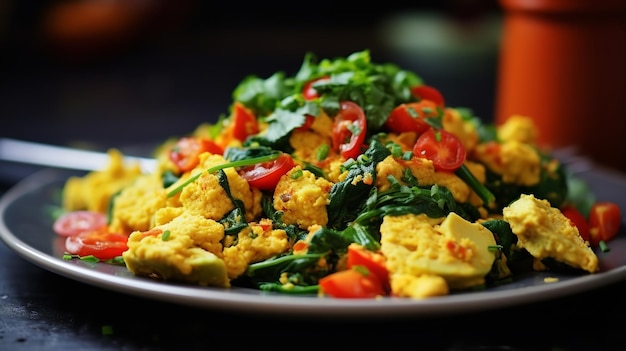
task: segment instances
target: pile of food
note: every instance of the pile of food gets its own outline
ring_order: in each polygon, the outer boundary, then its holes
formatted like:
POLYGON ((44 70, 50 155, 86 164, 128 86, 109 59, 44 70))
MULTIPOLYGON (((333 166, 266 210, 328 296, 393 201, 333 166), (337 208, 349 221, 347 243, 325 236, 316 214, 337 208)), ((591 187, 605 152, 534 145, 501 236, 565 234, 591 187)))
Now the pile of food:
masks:
POLYGON ((248 76, 236 88, 227 114, 188 133, 163 142, 154 152, 159 167, 152 173, 142 173, 138 165, 127 165, 121 152, 111 149, 109 167, 67 180, 63 190, 63 207, 66 212, 55 221, 55 232, 66 237, 67 259, 92 259, 125 266, 135 275, 202 286, 228 288, 236 286, 290 294, 309 294, 347 298, 404 297, 420 299, 510 282, 518 275, 540 270, 567 270, 583 274, 599 272, 597 249, 617 234, 622 217, 614 203, 573 200, 569 173, 558 160, 535 144, 536 128, 527 116, 511 116, 504 125, 490 125, 472 114, 471 109, 450 107, 437 89, 424 83, 418 75, 391 64, 374 64, 367 49, 347 57, 317 61, 315 55, 307 54, 299 71, 291 77, 280 71, 267 78, 248 76))

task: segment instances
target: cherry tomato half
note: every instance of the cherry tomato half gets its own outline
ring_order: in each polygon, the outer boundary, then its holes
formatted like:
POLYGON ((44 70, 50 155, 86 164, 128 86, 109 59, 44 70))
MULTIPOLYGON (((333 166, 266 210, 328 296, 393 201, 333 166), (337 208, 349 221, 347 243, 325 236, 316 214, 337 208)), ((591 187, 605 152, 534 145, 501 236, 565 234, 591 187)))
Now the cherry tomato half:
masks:
POLYGON ((280 178, 295 166, 295 163, 292 157, 286 153, 282 153, 277 159, 251 166, 245 167, 240 171, 240 175, 252 186, 262 190, 271 190, 275 188, 280 178))
POLYGON ((437 105, 441 107, 445 107, 445 101, 443 96, 438 89, 431 86, 425 85, 419 85, 421 86, 416 86, 411 89, 412 95, 420 100, 429 100, 433 102, 437 105))
POLYGON ((210 152, 214 154, 223 154, 223 149, 214 142, 208 139, 197 137, 181 137, 169 152, 169 158, 178 168, 182 172, 186 172, 191 170, 199 164, 199 155, 205 152, 210 152))
POLYGON ((236 101, 233 107, 233 111, 231 117, 231 124, 230 126, 233 137, 240 141, 244 141, 249 135, 253 135, 259 133, 259 127, 258 122, 255 115, 252 110, 248 109, 240 102, 236 101))
POLYGON ((584 240, 590 242, 590 238, 589 225, 585 217, 579 210, 572 206, 566 206, 561 209, 562 214, 570 220, 573 225, 577 227, 580 235, 584 240))
POLYGON ((461 167, 466 158, 466 152, 465 148, 459 139, 453 134, 442 129, 436 130, 432 128, 419 136, 414 146, 413 151, 415 156, 425 158, 432 161, 435 170, 452 172, 461 167))
POLYGON ((319 281, 320 290, 325 294, 337 298, 374 298, 378 296, 384 296, 385 292, 379 278, 362 267, 358 267, 340 271, 333 273, 321 278, 319 281))
POLYGON ((426 118, 437 117, 438 115, 438 107, 435 102, 428 100, 422 100, 417 102, 401 104, 394 108, 387 119, 384 125, 390 131, 398 133, 407 132, 416 132, 417 134, 421 134, 431 128, 429 124, 423 120, 426 118))
POLYGON ((347 159, 352 158, 356 159, 361 153, 366 134, 367 124, 366 117, 364 112, 359 105, 351 101, 344 101, 340 103, 340 110, 335 119, 332 132, 333 140, 333 148, 337 151, 339 151, 341 155, 347 159))
POLYGON ((314 84, 318 82, 329 81, 331 77, 325 76, 319 78, 313 79, 307 82, 304 86, 302 92, 302 94, 305 100, 312 100, 318 97, 319 97, 319 95, 317 91, 313 86, 314 84))
POLYGON ((371 274, 377 275, 385 291, 389 293, 391 289, 390 286, 389 273, 386 267, 384 256, 379 253, 373 252, 356 243, 353 243, 348 246, 347 263, 347 267, 350 268, 358 266, 363 266, 367 268, 371 274))
POLYGON ((618 234, 621 224, 621 211, 616 203, 603 201, 605 202, 595 202, 590 209, 588 223, 589 223, 590 241, 591 246, 597 246, 600 241, 608 241, 618 234))
POLYGON ((74 236, 67 236, 65 244, 65 249, 68 253, 82 257, 92 255, 101 260, 108 260, 122 255, 122 253, 128 249, 127 242, 128 237, 126 235, 110 232, 106 226, 90 231, 86 231, 74 236))
POLYGON ((59 236, 75 236, 82 232, 94 230, 107 224, 107 216, 102 213, 91 211, 74 211, 72 212, 68 212, 60 216, 53 224, 53 229, 59 236))

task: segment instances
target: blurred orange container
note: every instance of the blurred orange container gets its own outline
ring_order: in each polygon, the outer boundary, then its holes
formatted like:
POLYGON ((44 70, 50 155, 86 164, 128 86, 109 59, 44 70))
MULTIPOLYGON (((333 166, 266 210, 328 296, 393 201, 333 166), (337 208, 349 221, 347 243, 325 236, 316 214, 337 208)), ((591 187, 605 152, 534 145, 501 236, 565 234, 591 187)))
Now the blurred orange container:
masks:
POLYGON ((534 119, 538 127, 538 143, 543 146, 553 148, 572 146, 582 155, 588 156, 597 163, 621 170, 626 172, 626 0, 498 0, 504 12, 504 17, 496 96, 495 121, 500 124, 513 114, 525 115, 534 119))

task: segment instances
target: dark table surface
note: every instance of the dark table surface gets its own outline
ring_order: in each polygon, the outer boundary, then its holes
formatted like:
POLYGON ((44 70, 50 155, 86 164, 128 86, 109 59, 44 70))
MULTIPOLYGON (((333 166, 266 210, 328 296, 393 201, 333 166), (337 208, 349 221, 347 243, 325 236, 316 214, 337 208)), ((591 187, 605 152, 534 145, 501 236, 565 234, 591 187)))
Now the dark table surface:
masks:
MULTIPOLYGON (((0 242, 0 350, 114 350, 209 349, 217 347, 311 348, 366 347, 448 350, 582 350, 622 349, 626 336, 623 318, 626 314, 626 281, 551 300, 479 312, 459 313, 452 311, 441 316, 384 318, 375 315, 357 318, 264 315, 252 313, 197 308, 105 290, 52 273, 24 259, 0 242)), ((324 22, 325 27, 342 18, 346 26, 337 31, 307 30, 300 26, 288 31, 280 30, 280 21, 273 17, 273 28, 262 32, 252 25, 223 31, 219 25, 208 29, 199 42, 189 37, 147 45, 161 50, 157 55, 150 51, 131 52, 121 64, 117 59, 77 64, 40 62, 41 50, 18 46, 32 37, 18 36, 6 42, 12 54, 0 78, 0 113, 4 123, 0 136, 66 145, 94 147, 103 150, 109 147, 144 145, 189 131, 200 122, 217 118, 230 102, 230 92, 241 78, 250 73, 266 76, 281 68, 294 74, 305 51, 316 51, 321 57, 338 56, 370 47, 378 60, 396 59, 396 55, 382 47, 376 39, 371 15, 361 18, 357 29, 341 15, 324 22)), ((464 77, 436 74, 427 69, 420 71, 432 83, 442 88, 455 103, 476 107, 482 116, 490 116, 492 100, 494 63, 489 60, 481 81, 468 82, 469 88, 458 86, 464 77), (467 93, 480 93, 481 100, 467 93), (455 89, 467 94, 454 95, 455 89)), ((0 164, 0 195, 36 169, 13 164, 0 164)), ((251 21, 255 16, 249 14, 243 21, 251 21)), ((14 21, 23 27, 29 21, 14 21)))

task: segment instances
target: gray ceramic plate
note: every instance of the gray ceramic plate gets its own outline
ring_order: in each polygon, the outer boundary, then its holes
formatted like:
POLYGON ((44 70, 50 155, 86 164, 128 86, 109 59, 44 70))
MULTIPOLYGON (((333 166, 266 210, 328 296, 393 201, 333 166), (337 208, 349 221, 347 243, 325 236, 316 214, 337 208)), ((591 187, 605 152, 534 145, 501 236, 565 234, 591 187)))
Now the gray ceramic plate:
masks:
MULTIPOLYGON (((142 297, 204 308, 222 309, 250 313, 270 313, 296 316, 304 313, 311 316, 338 316, 351 317, 368 315, 387 316, 427 316, 485 310, 551 299, 600 287, 626 278, 626 236, 623 232, 610 242, 610 253, 598 252, 602 273, 580 276, 570 276, 551 273, 536 273, 518 278, 515 282, 481 291, 459 293, 422 300, 387 298, 371 300, 318 298, 314 296, 285 296, 241 288, 221 289, 191 286, 160 282, 133 276, 124 267, 98 263, 89 263, 78 260, 63 261, 63 239, 58 237, 52 230, 51 208, 58 207, 61 189, 66 178, 74 173, 65 170, 46 169, 24 180, 6 193, 0 201, 0 237, 8 247, 30 262, 52 272, 99 288, 142 297), (556 282, 547 283, 545 278, 559 278, 556 282)), ((598 199, 614 201, 626 208, 626 179, 621 175, 583 165, 577 171, 581 178, 587 181, 598 199)))

